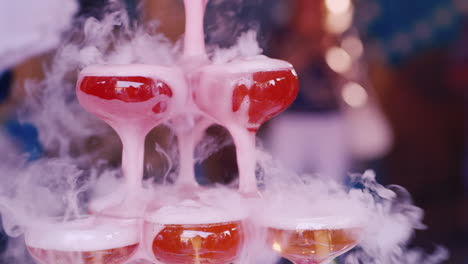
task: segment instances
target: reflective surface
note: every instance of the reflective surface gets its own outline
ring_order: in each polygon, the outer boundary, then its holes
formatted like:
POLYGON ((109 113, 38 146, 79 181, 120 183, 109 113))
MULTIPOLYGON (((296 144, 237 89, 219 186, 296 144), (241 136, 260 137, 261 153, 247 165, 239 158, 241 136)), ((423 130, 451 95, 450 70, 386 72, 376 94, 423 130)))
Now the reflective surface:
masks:
MULTIPOLYGON (((173 96, 172 91, 167 84, 159 80, 154 80, 148 77, 136 76, 84 76, 81 81, 79 90, 84 93, 105 100, 118 100, 127 103, 135 103, 144 102, 162 96, 166 98, 169 98, 173 96)), ((153 106, 152 111, 156 113, 160 113, 165 111, 167 107, 167 102, 161 101, 163 102, 158 102, 153 106)))
POLYGON ((236 260, 243 244, 243 232, 241 222, 231 222, 211 224, 185 225, 165 225, 163 229, 157 234, 152 243, 152 250, 157 260, 167 264, 191 264, 196 263, 205 264, 220 264, 231 263, 236 260))
POLYGON ((139 244, 135 244, 124 247, 104 250, 90 251, 68 251, 48 250, 30 247, 26 247, 30 253, 39 263, 46 264, 57 264, 61 263, 66 264, 122 264, 126 263, 135 252, 139 244))
POLYGON ((242 103, 247 99, 249 103, 248 108, 248 115, 249 129, 254 131, 258 129, 259 126, 272 117, 285 109, 293 102, 297 95, 298 91, 298 78, 294 70, 289 70, 270 71, 260 72, 253 73, 253 84, 249 87, 244 84, 239 85, 234 89, 232 99, 232 109, 234 113, 241 109, 242 103))
POLYGON ((277 252, 281 256, 297 264, 314 264, 325 263, 351 249, 357 244, 356 233, 356 229, 349 228, 345 229, 331 229, 309 230, 288 230, 284 229, 268 228, 268 241, 271 245, 273 250, 277 252))

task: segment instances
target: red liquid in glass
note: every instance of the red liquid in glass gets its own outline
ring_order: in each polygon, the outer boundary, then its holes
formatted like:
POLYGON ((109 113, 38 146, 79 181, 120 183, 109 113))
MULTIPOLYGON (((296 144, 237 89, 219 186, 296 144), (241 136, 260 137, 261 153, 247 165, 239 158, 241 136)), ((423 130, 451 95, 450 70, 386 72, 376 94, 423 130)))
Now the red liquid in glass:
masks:
POLYGON ((167 84, 162 81, 140 76, 86 76, 82 78, 79 88, 78 94, 81 104, 90 111, 96 110, 93 108, 99 108, 110 113, 116 114, 128 111, 134 112, 139 110, 136 105, 128 104, 126 107, 125 104, 120 105, 118 109, 114 109, 110 106, 105 110, 106 101, 117 100, 126 103, 147 103, 144 108, 139 111, 141 115, 147 115, 152 112, 159 114, 165 112, 168 106, 168 101, 173 95, 171 88, 167 84), (82 96, 80 97, 81 93, 93 96, 96 99, 101 99, 99 103, 93 103, 82 96), (110 110, 118 110, 115 112, 110 110))
MULTIPOLYGON (((141 187, 141 180, 143 176, 144 142, 147 133, 153 128, 168 118, 168 109, 174 101, 172 89, 164 82, 157 79, 141 76, 97 76, 88 73, 98 73, 104 71, 105 75, 109 74, 102 68, 82 72, 82 76, 76 90, 78 99, 81 105, 87 110, 111 125, 121 139, 123 146, 122 167, 127 188, 127 198, 120 207, 123 211, 128 210, 137 199, 137 194, 141 187)), ((149 75, 157 70, 136 65, 130 66, 124 72, 137 71, 139 66, 142 71, 149 71, 149 75)), ((122 67, 114 66, 116 71, 122 72, 122 67)), ((176 78, 177 74, 172 77, 176 78)))
MULTIPOLYGON (((264 122, 285 109, 293 102, 298 92, 298 78, 295 72, 292 68, 281 69, 269 71, 245 72, 228 72, 228 66, 224 65, 227 69, 212 67, 206 69, 201 75, 201 80, 199 90, 194 95, 194 99, 199 108, 207 114, 215 119, 218 123, 229 127, 236 126, 244 127, 254 133, 264 122)), ((262 63, 268 65, 269 59, 262 59, 262 63)), ((250 65, 246 61, 244 65, 250 65)))
POLYGON ((249 87, 243 84, 236 86, 233 92, 232 99, 232 111, 236 112, 240 110, 242 102, 245 100, 249 100, 248 116, 249 130, 255 131, 266 121, 284 110, 293 102, 297 95, 298 91, 298 80, 297 76, 293 70, 280 70, 276 71, 257 72, 253 74, 253 85, 249 87))
POLYGON ((123 264, 130 259, 135 252, 139 244, 135 244, 124 247, 104 250, 90 251, 64 251, 40 249, 40 248, 27 247, 28 250, 33 257, 41 263, 46 264, 109 264, 123 264))
POLYGON ((167 264, 224 264, 231 263, 238 258, 238 254, 243 244, 243 234, 242 227, 240 222, 228 222, 226 223, 187 225, 166 225, 156 236, 153 241, 152 248, 155 257, 160 261, 167 264))
POLYGON ((194 100, 199 108, 214 119, 217 123, 226 127, 232 135, 236 147, 237 161, 239 172, 239 191, 246 195, 255 197, 258 192, 255 172, 256 168, 256 156, 255 133, 264 122, 285 109, 293 102, 298 92, 298 77, 290 64, 264 57, 231 64, 208 66, 201 71, 200 84, 197 91, 194 95, 194 100), (273 68, 275 70, 259 70, 261 68, 273 68), (249 72, 242 69, 254 69, 249 72))

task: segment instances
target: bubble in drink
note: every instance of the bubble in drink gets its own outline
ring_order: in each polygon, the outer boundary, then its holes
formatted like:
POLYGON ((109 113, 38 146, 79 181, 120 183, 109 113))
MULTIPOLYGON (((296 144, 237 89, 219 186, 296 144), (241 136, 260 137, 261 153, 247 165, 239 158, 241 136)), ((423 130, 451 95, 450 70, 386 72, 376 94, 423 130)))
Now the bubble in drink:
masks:
POLYGON ((230 222, 209 224, 181 225, 165 225, 161 231, 155 237, 152 244, 152 250, 156 259, 164 263, 171 264, 175 263, 180 264, 191 264, 195 263, 204 264, 214 263, 225 264, 234 262, 237 258, 243 243, 243 233, 241 221, 230 222))
POLYGON ((296 263, 303 263, 318 264, 336 257, 353 248, 357 243, 356 234, 357 230, 352 228, 322 229, 287 229, 273 228, 269 227, 267 231, 268 242, 274 251, 276 251, 279 255, 296 263))

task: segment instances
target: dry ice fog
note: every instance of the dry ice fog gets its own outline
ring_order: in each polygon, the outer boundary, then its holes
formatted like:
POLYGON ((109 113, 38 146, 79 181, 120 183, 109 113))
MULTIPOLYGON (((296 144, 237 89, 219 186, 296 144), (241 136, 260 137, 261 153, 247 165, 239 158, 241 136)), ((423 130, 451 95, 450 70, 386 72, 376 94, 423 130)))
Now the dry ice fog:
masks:
MULTIPOLYGON (((173 43, 158 31, 158 22, 140 23, 131 19, 119 3, 114 2, 99 11, 99 19, 94 17, 75 17, 72 28, 59 39, 61 44, 51 60, 44 65, 45 77, 42 81, 32 81, 25 83, 27 96, 16 114, 20 121, 32 124, 37 128, 40 142, 44 149, 44 155, 33 161, 4 135, 0 135, 1 152, 0 175, 0 206, 3 228, 10 237, 6 253, 9 263, 32 263, 25 249, 23 234, 32 226, 51 219, 67 222, 87 215, 89 202, 98 197, 117 197, 120 189, 121 170, 118 164, 112 164, 104 158, 121 151, 121 144, 114 132, 108 125, 87 112, 79 105, 75 93, 75 87, 79 71, 87 66, 95 64, 124 64, 137 63, 163 65, 178 65, 184 44, 180 41, 173 43)), ((262 199, 254 201, 236 193, 237 180, 225 186, 216 185, 204 199, 228 210, 233 217, 246 218, 252 223, 280 226, 290 226, 289 219, 316 219, 310 225, 316 228, 333 228, 339 226, 357 226, 359 241, 358 246, 342 258, 343 263, 391 264, 442 263, 449 255, 441 246, 431 252, 411 247, 410 242, 415 230, 428 228, 423 223, 424 212, 412 204, 411 195, 400 186, 383 186, 377 183, 373 171, 350 173, 346 184, 329 179, 326 175, 300 175, 285 168, 263 148, 261 140, 257 138, 257 180, 262 193, 262 199), (218 195, 215 190, 229 190, 229 195, 218 195)), ((178 175, 178 160, 177 137, 171 134, 171 126, 163 123, 165 134, 164 141, 145 142, 153 148, 145 156, 156 156, 163 162, 145 167, 145 186, 150 196, 160 200, 162 204, 177 200, 176 193, 170 191, 178 175)), ((239 32, 237 42, 233 47, 206 46, 209 57, 214 64, 221 64, 239 58, 261 54, 262 50, 257 41, 257 35, 254 29, 239 32)), ((280 258, 261 242, 262 233, 252 229, 250 244, 244 248, 240 263, 274 263, 280 258)), ((219 138, 206 134, 195 150, 195 161, 200 163, 218 150, 233 143, 229 136, 219 138)), ((162 216, 177 218, 169 207, 162 216)), ((195 219, 202 216, 187 212, 183 217, 195 219)), ((206 33, 213 35, 222 28, 222 24, 206 33)), ((47 41, 48 36, 43 36, 41 41, 47 41)))

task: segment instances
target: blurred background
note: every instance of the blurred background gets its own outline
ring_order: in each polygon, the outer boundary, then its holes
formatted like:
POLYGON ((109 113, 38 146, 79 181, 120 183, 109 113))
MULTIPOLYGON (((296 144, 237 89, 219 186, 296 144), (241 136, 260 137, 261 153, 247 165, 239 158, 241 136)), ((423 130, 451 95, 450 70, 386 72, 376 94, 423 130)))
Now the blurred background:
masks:
MULTIPOLYGON (((370 168, 375 170, 380 183, 402 185, 412 194, 415 204, 425 210, 425 222, 430 228, 416 234, 414 245, 432 250, 437 243, 446 247, 451 251, 450 263, 468 264, 468 146, 467 142, 468 42, 468 0, 210 0, 205 25, 207 42, 225 47, 233 45, 239 35, 249 29, 257 30, 260 44, 266 55, 291 62, 300 77, 300 92, 298 98, 288 110, 265 125, 259 134, 265 147, 286 166, 297 172, 316 173, 346 183, 346 175, 370 168)), ((33 44, 2 50, 1 39, 0 45, 0 85, 0 119, 2 130, 21 151, 28 153, 31 161, 47 153, 47 146, 41 146, 38 140, 38 132, 33 126, 19 122, 15 117, 15 109, 25 95, 24 82, 40 78, 43 74, 42 66, 54 52, 59 40, 43 47, 33 44), (19 52, 22 56, 11 56, 12 52, 19 52)), ((126 5, 132 18, 141 21, 160 20, 159 30, 172 40, 177 42, 184 30, 183 1, 165 0, 127 1, 126 5)), ((229 144, 197 167, 200 181, 230 183, 237 177, 234 148, 229 144)), ((74 16, 99 16, 106 2, 101 0, 80 0, 74 16)), ((163 137, 168 131, 155 130, 148 141, 163 137)), ((212 127, 209 131, 212 135, 226 136, 225 131, 212 127)), ((0 251, 4 251, 8 242, 5 235, 0 236, 0 251)), ((18 36, 30 34, 26 28, 17 29, 13 28, 18 36)), ((0 4, 0 10, 15 9, 14 4, 0 4)), ((105 158, 119 162, 120 156, 110 155, 105 158)), ((53 17, 60 9, 51 9, 49 15, 53 17)), ((66 33, 66 22, 64 28, 56 30, 61 34, 66 33)), ((158 161, 147 157, 148 161, 157 165, 158 161)))

